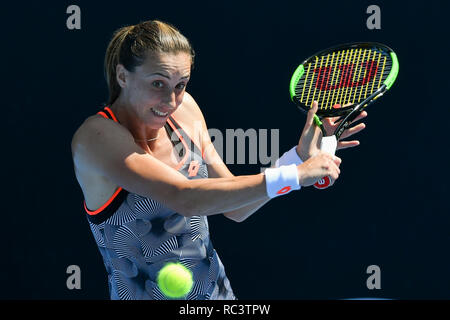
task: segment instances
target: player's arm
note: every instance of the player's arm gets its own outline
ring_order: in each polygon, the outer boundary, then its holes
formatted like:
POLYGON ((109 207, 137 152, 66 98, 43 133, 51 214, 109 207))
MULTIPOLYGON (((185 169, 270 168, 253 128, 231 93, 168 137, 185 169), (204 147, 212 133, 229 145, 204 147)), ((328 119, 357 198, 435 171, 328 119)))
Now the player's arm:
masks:
MULTIPOLYGON (((208 174, 209 178, 233 178, 234 176, 225 164, 215 148, 208 133, 206 122, 200 108, 193 98, 186 91, 185 96, 185 100, 190 110, 195 116, 196 121, 200 124, 201 128, 200 132, 201 136, 200 138, 205 160, 208 165, 208 174)), ((270 200, 270 198, 266 198, 247 205, 241 208, 229 211, 223 212, 224 216, 237 222, 241 222, 250 216, 270 200)))
MULTIPOLYGON (((223 213, 224 216, 228 218, 237 222, 242 222, 254 213, 268 202, 271 198, 266 198, 247 205, 241 208, 223 213)), ((233 176, 232 174, 223 162, 222 159, 216 161, 212 166, 208 166, 208 173, 210 177, 229 177, 233 176)), ((215 158, 217 157, 220 158, 212 144, 209 145, 211 150, 204 152, 215 158)))
POLYGON ((86 120, 74 136, 72 143, 72 148, 74 163, 78 170, 94 173, 103 176, 115 184, 129 191, 146 197, 150 197, 185 216, 200 215, 212 215, 235 210, 255 202, 268 199, 264 174, 247 175, 234 177, 199 179, 189 180, 179 172, 147 153, 135 143, 131 133, 119 124, 99 116, 93 116, 86 120))
MULTIPOLYGON (((234 176, 229 170, 217 152, 212 143, 208 137, 204 151, 204 156, 208 164, 208 176, 211 178, 230 178, 234 176)), ((241 208, 231 211, 223 212, 224 216, 233 220, 237 222, 241 222, 250 216, 270 200, 270 198, 266 198, 247 205, 241 208)))

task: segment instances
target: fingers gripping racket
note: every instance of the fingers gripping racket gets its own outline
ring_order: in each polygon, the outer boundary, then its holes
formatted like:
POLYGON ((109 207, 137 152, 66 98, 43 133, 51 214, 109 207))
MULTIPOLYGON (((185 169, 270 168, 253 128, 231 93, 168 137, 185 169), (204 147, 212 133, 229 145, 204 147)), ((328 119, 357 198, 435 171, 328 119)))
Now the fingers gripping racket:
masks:
MULTIPOLYGON (((307 59, 297 67, 291 79, 290 86, 291 100, 306 114, 312 106, 313 101, 318 101, 318 110, 313 121, 322 129, 323 137, 321 143, 321 149, 334 155, 336 150, 338 141, 342 134, 361 111, 390 89, 397 77, 399 66, 396 54, 388 47, 379 43, 364 42, 341 45, 321 51, 307 59), (338 117, 340 122, 333 135, 327 137, 321 119, 328 117, 338 117)), ((331 182, 330 177, 325 177, 317 182, 314 186, 320 189, 328 187, 331 182)))

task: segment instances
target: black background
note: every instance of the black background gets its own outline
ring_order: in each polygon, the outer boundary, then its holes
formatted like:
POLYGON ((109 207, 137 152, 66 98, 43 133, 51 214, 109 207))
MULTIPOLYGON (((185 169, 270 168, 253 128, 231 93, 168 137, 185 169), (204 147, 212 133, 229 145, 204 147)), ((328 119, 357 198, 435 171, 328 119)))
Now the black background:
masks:
MULTIPOLYGON (((212 240, 224 264, 236 296, 240 299, 339 299, 357 297, 381 297, 397 299, 450 299, 450 262, 448 251, 450 220, 447 200, 449 175, 448 145, 449 37, 448 17, 450 7, 447 1, 396 2, 378 1, 257 1, 160 2, 127 0, 122 2, 100 1, 17 2, 3 5, 2 82, 3 173, 3 200, 1 242, 0 299, 108 299, 106 272, 83 212, 81 191, 74 176, 70 148, 71 137, 83 120, 94 113, 107 99, 107 88, 102 69, 105 49, 115 29, 154 18, 172 23, 191 41, 197 54, 196 65, 187 89, 200 105, 210 129, 280 129, 280 154, 297 143, 305 118, 290 101, 288 88, 291 74, 302 60, 318 50, 337 44, 356 41, 379 41, 396 50, 400 64, 399 76, 391 91, 368 110, 367 129, 358 135, 362 146, 337 153, 343 159, 341 177, 334 187, 321 192, 308 188, 271 201, 243 223, 235 223, 221 216, 211 216, 209 220, 212 240), (80 266, 82 274, 82 290, 68 290, 66 286, 66 267, 73 264, 80 266), (381 290, 367 290, 366 267, 377 264, 381 269, 381 290), (81 30, 68 30, 66 8, 73 3, 81 8, 81 30), (368 30, 366 8, 375 3, 381 8, 381 30, 368 30)), ((260 165, 229 165, 235 175, 259 173, 260 165)))

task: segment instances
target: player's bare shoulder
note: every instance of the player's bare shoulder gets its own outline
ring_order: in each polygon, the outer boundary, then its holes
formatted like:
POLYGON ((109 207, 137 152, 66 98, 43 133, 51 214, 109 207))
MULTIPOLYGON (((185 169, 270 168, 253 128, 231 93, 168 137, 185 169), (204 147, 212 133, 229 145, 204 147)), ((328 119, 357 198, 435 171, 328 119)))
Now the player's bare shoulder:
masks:
POLYGON ((71 145, 73 156, 79 150, 80 146, 85 144, 92 136, 95 132, 99 133, 104 130, 107 130, 106 126, 107 127, 110 121, 99 115, 92 115, 85 119, 83 123, 81 124, 75 132, 72 138, 71 145))
POLYGON ((92 115, 83 122, 73 135, 71 143, 72 155, 74 161, 74 165, 81 167, 83 163, 90 159, 93 154, 102 153, 103 146, 108 145, 110 140, 114 140, 116 145, 126 141, 132 141, 131 135, 127 129, 115 122, 98 115, 92 115))

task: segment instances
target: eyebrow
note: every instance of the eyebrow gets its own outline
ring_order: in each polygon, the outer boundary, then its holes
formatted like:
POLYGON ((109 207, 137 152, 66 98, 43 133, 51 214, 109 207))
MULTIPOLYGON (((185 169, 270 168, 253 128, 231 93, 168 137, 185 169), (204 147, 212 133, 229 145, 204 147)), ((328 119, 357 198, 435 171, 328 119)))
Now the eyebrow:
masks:
MULTIPOLYGON (((155 75, 159 75, 166 78, 170 80, 170 77, 164 74, 157 72, 155 73, 149 74, 149 76, 155 75)), ((188 76, 185 76, 179 79, 186 79, 190 77, 190 75, 186 75, 188 76)))

